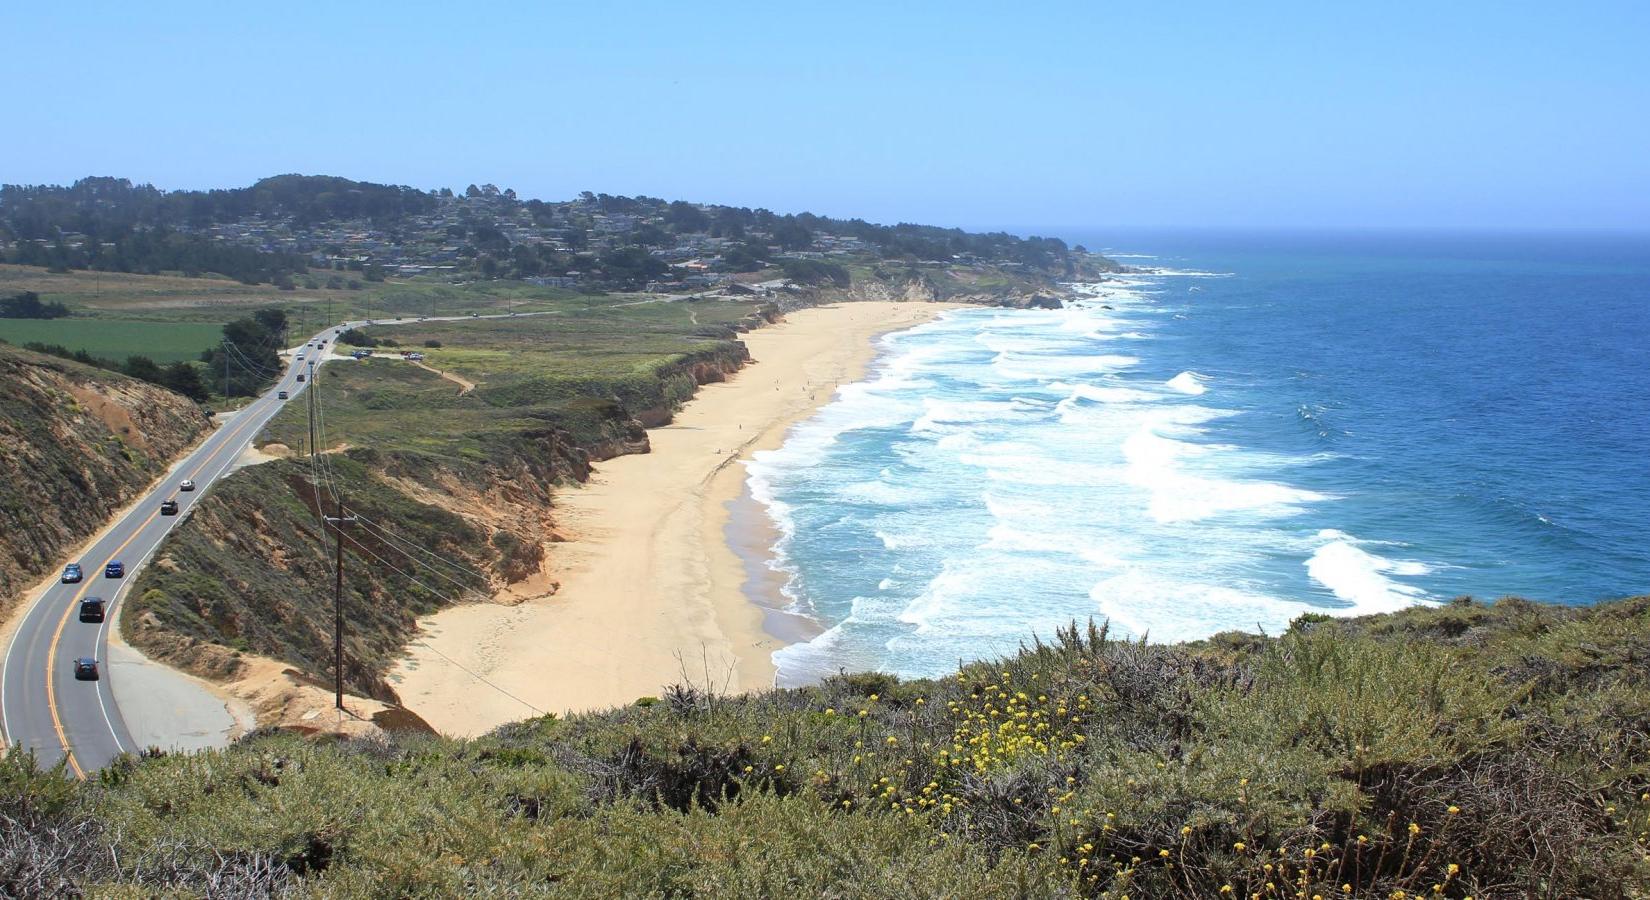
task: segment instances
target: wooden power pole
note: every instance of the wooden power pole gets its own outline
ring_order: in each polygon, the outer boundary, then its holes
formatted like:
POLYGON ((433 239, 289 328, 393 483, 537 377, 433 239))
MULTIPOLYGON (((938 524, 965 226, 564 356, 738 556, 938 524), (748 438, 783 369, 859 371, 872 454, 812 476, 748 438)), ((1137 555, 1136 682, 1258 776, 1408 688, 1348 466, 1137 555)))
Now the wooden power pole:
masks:
POLYGON ((343 556, 342 529, 356 521, 355 517, 345 516, 345 508, 341 496, 336 499, 337 516, 325 517, 325 521, 335 529, 335 610, 334 632, 335 705, 338 710, 344 710, 343 630, 344 624, 343 601, 343 556))

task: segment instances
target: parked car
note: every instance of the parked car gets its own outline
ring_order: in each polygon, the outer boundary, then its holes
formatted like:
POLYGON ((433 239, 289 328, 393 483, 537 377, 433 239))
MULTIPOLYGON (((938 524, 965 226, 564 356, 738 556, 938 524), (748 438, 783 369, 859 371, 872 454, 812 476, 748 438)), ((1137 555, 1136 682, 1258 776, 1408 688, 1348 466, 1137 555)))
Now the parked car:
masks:
POLYGON ((289 399, 289 395, 286 390, 280 390, 277 395, 279 400, 285 400, 289 399))
POLYGON ((71 563, 65 566, 61 581, 66 584, 71 583, 80 583, 83 579, 83 572, 81 566, 77 563, 71 563))
POLYGON ((73 665, 74 677, 78 680, 99 681, 98 663, 95 659, 87 657, 74 659, 73 665))
POLYGON ((179 510, 177 499, 168 499, 163 501, 160 507, 160 514, 167 516, 176 515, 179 510))
POLYGON ((102 623, 105 618, 105 599, 98 597, 87 597, 81 601, 79 608, 79 621, 89 623, 102 623))
POLYGON ((186 479, 179 483, 179 489, 183 491, 191 491, 195 490, 195 482, 188 479, 186 479))
POLYGON ((116 560, 112 560, 106 564, 104 572, 104 577, 110 579, 123 578, 125 573, 123 562, 116 560))

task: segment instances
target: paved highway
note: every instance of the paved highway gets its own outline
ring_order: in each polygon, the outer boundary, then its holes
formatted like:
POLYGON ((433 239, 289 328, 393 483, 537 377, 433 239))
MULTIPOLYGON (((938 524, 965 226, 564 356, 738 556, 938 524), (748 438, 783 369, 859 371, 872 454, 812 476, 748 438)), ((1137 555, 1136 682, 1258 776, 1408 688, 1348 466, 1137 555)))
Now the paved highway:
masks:
MULTIPOLYGON (((265 425, 288 401, 278 398, 282 390, 295 400, 308 385, 297 380, 328 357, 324 351, 303 349, 304 360, 292 359, 273 388, 234 414, 87 549, 79 561, 84 570, 83 582, 51 585, 23 613, 0 666, 0 723, 5 741, 33 750, 43 767, 65 759, 70 772, 79 777, 104 766, 123 752, 138 751, 110 688, 111 671, 105 662, 109 629, 115 627, 124 590, 171 529, 184 518, 216 481, 224 476, 265 425), (103 597, 107 611, 102 623, 81 622, 78 613, 82 598, 103 597), (77 680, 73 662, 82 656, 99 660, 99 680, 77 680), (127 570, 123 578, 104 578, 105 564, 115 559, 123 562, 127 570), (167 498, 179 502, 178 516, 163 516, 159 510, 167 498), (195 491, 178 489, 183 480, 195 481, 195 491)), ((349 322, 323 330, 309 340, 332 340, 336 331, 369 323, 349 322)), ((410 320, 372 322, 377 325, 412 324, 410 320)), ((426 321, 450 321, 476 317, 438 317, 426 321)))

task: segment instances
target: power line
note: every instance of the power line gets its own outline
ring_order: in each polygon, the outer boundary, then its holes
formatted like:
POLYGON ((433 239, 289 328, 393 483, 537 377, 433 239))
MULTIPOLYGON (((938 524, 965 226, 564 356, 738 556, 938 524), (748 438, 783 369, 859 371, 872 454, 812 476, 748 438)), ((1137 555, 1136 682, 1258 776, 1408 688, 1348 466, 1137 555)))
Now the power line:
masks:
MULTIPOLYGON (((467 566, 454 562, 407 539, 396 536, 383 526, 356 512, 346 518, 330 456, 319 451, 326 440, 324 406, 312 377, 316 367, 310 364, 311 380, 309 395, 312 429, 310 462, 317 512, 320 513, 322 483, 338 508, 338 517, 319 516, 324 526, 332 525, 337 540, 335 570, 335 663, 337 702, 342 709, 342 548, 345 541, 357 550, 431 594, 456 603, 459 598, 432 587, 412 574, 393 564, 353 537, 344 534, 343 525, 361 526, 380 539, 386 550, 397 552, 416 567, 420 567, 466 591, 479 591, 409 552, 402 545, 413 548, 458 572, 471 574, 485 584, 487 576, 467 566)), ((543 710, 472 670, 420 639, 410 641, 428 650, 464 673, 537 714, 544 714, 543 710)))
MULTIPOLYGON (((391 547, 416 564, 420 565, 434 574, 468 591, 472 586, 455 579, 449 574, 407 552, 403 547, 409 547, 459 574, 471 576, 484 583, 488 581, 488 576, 484 573, 395 534, 391 530, 357 510, 355 516, 370 531, 393 545, 404 545, 391 547)), ((338 491, 336 477, 329 455, 319 454, 323 475, 327 482, 329 492, 336 498, 338 491)), ((318 393, 312 389, 312 394, 320 443, 317 447, 324 445, 325 439, 324 403, 320 401, 318 393)))
POLYGON ((232 342, 223 341, 222 345, 230 352, 225 355, 234 360, 236 364, 249 373, 267 378, 279 376, 285 370, 280 367, 273 368, 253 360, 232 342))
MULTIPOLYGON (((424 647, 472 677, 503 695, 521 704, 536 713, 543 714, 544 710, 539 708, 458 662, 420 639, 415 639, 410 642, 424 647)), ((343 539, 356 549, 430 593, 457 603, 457 599, 431 587, 412 575, 395 566, 361 543, 353 538, 344 535, 343 539)))
POLYGON ((335 612, 334 629, 335 701, 337 710, 344 710, 343 628, 344 624, 343 601, 343 556, 344 528, 355 521, 346 515, 341 497, 337 502, 335 517, 326 517, 324 521, 333 526, 335 537, 335 585, 334 608, 335 612))

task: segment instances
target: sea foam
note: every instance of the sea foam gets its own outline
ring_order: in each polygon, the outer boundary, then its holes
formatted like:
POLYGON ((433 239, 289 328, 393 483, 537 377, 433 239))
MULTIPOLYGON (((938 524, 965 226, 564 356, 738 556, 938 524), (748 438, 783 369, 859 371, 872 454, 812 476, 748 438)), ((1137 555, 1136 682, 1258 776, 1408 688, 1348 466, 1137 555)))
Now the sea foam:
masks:
POLYGON ((1079 298, 1058 310, 962 309, 913 330, 882 338, 884 351, 866 381, 842 388, 816 415, 795 427, 779 449, 756 454, 748 466, 752 496, 765 505, 781 531, 773 565, 785 574, 793 610, 821 619, 821 636, 775 653, 782 683, 796 683, 848 668, 876 668, 908 675, 941 675, 961 659, 1012 651, 1022 639, 1089 617, 1110 620, 1117 632, 1160 640, 1193 639, 1226 629, 1279 630, 1304 611, 1350 614, 1423 602, 1426 594, 1407 581, 1422 574, 1423 564, 1377 556, 1368 544, 1334 531, 1288 524, 1334 507, 1335 495, 1297 483, 1297 475, 1324 457, 1250 448, 1228 431, 1244 415, 1240 387, 1217 382, 1184 361, 1169 368, 1154 358, 1176 342, 1143 340, 1173 334, 1183 299, 1165 302, 1164 285, 1181 275, 1135 273, 1115 281, 1072 287, 1079 298))

